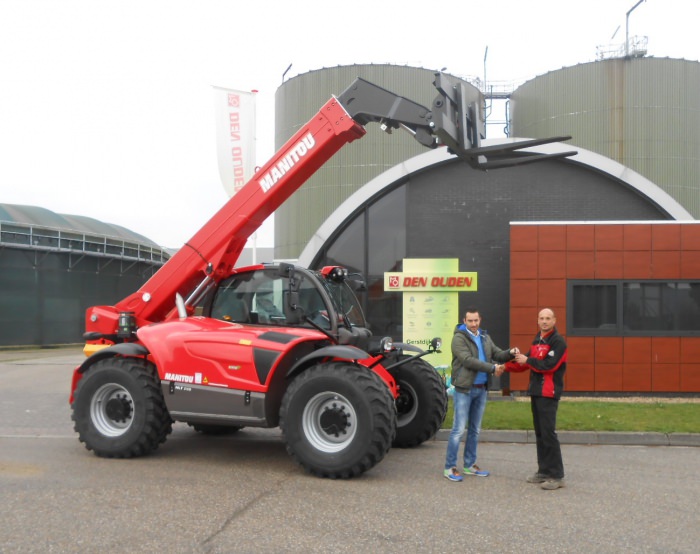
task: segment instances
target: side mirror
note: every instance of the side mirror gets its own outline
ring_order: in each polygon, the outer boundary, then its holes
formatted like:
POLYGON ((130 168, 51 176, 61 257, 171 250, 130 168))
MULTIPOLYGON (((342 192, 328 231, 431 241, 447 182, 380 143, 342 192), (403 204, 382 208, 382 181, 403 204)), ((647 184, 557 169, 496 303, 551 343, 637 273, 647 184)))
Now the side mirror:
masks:
POLYGON ((361 273, 357 272, 349 273, 348 276, 347 282, 351 283, 353 290, 357 292, 366 292, 367 290, 366 281, 361 273))
POLYGON ((299 304, 299 293, 295 291, 284 291, 284 297, 283 308, 285 317, 288 324, 298 324, 302 322, 304 317, 304 311, 299 304))

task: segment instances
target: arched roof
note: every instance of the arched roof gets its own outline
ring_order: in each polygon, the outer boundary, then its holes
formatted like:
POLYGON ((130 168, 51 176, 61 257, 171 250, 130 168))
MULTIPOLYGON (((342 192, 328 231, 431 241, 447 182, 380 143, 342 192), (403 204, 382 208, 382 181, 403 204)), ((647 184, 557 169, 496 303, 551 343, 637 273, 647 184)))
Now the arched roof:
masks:
POLYGON ((117 238, 122 240, 135 242, 151 246, 158 247, 158 245, 149 239, 124 227, 114 224, 104 222, 90 217, 78 215, 59 214, 45 208, 34 206, 0 203, 0 221, 44 227, 66 231, 117 238))
MULTIPOLYGON (((454 159, 454 155, 448 153, 446 148, 439 148, 411 158, 393 167, 373 179, 353 194, 332 213, 313 235, 299 257, 299 263, 304 266, 310 266, 315 256, 334 233, 355 211, 384 189, 391 186, 398 181, 413 174, 454 159)), ((566 159, 592 169, 607 176, 612 180, 622 181, 675 220, 693 220, 693 216, 665 191, 641 175, 611 159, 587 150, 562 143, 553 143, 522 150, 528 152, 552 154, 576 150, 577 154, 566 159)), ((525 140, 521 138, 507 138, 486 140, 482 141, 482 146, 487 146, 510 143, 525 140)))

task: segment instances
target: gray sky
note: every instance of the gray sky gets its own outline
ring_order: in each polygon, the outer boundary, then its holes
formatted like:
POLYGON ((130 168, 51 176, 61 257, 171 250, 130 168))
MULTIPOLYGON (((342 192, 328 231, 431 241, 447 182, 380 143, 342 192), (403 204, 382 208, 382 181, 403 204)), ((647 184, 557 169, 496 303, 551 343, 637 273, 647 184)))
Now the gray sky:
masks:
MULTIPOLYGON (((454 75, 484 78, 484 52, 488 45, 486 75, 488 82, 519 83, 559 68, 596 60, 596 46, 625 42, 626 14, 638 0, 510 0, 425 2, 422 9, 408 8, 415 3, 391 0, 344 3, 310 0, 304 2, 212 0, 0 0, 0 203, 36 205, 61 213, 84 215, 122 225, 168 247, 180 247, 228 200, 218 174, 212 85, 257 91, 258 166, 273 155, 274 94, 289 63, 293 64, 287 77, 324 67, 362 63, 389 63, 437 69, 444 67, 454 75)), ((696 37, 700 4, 697 0, 645 0, 629 16, 629 35, 648 36, 648 56, 700 60, 700 42, 696 37)), ((267 223, 258 235, 258 246, 272 246, 272 227, 267 223)))

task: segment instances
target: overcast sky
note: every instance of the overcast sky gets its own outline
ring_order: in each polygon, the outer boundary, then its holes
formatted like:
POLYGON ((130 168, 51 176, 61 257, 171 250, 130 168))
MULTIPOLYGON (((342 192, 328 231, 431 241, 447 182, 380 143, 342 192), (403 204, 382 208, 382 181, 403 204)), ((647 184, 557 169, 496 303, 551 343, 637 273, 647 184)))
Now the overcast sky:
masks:
MULTIPOLYGON (((517 84, 552 70, 596 60, 596 46, 625 41, 626 14, 638 0, 461 0, 417 3, 403 0, 358 0, 344 3, 310 0, 296 2, 219 0, 0 0, 0 203, 36 205, 61 213, 89 216, 126 227, 166 247, 180 247, 227 201, 217 166, 213 85, 243 90, 257 89, 258 166, 273 155, 274 93, 290 63, 288 78, 314 69, 358 63, 388 63, 439 69, 464 77, 484 77, 485 48, 487 81, 517 84)), ((697 37, 700 3, 696 0, 645 0, 629 16, 629 35, 648 36, 648 56, 700 60, 700 42, 697 37)), ((272 246, 271 225, 265 224, 256 244, 272 246)))

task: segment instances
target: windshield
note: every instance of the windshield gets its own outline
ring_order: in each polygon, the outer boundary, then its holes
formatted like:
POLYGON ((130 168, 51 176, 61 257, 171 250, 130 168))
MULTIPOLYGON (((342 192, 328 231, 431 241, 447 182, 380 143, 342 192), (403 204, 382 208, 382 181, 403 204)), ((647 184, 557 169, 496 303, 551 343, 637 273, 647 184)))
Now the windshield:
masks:
POLYGON ((294 273, 294 290, 298 304, 304 316, 300 322, 298 318, 286 319, 290 312, 290 287, 289 276, 280 274, 278 268, 266 268, 252 271, 244 271, 233 275, 221 282, 211 303, 210 316, 225 321, 251 324, 313 327, 308 320, 326 330, 333 330, 333 326, 328 313, 327 298, 330 297, 337 313, 338 321, 336 325, 358 327, 366 327, 366 321, 358 300, 350 286, 345 282, 334 281, 298 268, 294 273))
POLYGON ((357 298, 347 282, 339 282, 323 279, 324 286, 331 297, 341 317, 344 314, 349 324, 353 326, 362 327, 366 327, 365 319, 357 298))
MULTIPOLYGON (((308 321, 289 321, 285 314, 285 302, 289 304, 288 298, 290 289, 289 278, 281 274, 275 269, 265 269, 234 274, 221 282, 211 305, 210 317, 230 322, 269 325, 297 325, 313 327, 308 321)), ((298 293, 299 306, 305 316, 324 329, 331 330, 331 325, 324 300, 321 292, 314 283, 312 276, 298 271, 295 275, 295 289, 298 293)))

